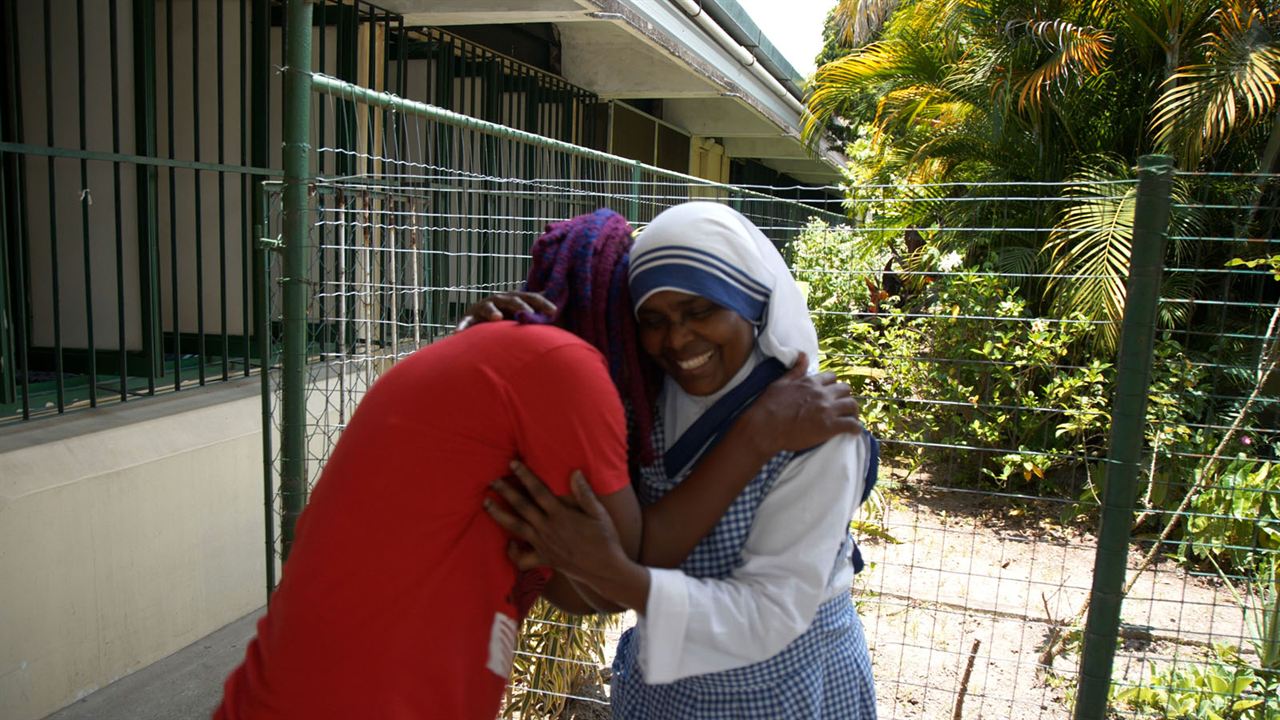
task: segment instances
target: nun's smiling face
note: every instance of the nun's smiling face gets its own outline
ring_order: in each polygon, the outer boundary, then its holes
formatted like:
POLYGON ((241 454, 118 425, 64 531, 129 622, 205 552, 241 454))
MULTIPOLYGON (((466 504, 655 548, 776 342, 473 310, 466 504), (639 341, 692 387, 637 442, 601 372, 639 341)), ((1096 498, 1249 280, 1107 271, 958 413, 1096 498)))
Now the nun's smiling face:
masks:
POLYGON ((645 352, 687 393, 698 396, 710 395, 722 389, 742 367, 750 355, 755 341, 754 327, 739 314, 700 296, 674 291, 658 291, 649 296, 640 307, 637 314, 640 341, 645 352))

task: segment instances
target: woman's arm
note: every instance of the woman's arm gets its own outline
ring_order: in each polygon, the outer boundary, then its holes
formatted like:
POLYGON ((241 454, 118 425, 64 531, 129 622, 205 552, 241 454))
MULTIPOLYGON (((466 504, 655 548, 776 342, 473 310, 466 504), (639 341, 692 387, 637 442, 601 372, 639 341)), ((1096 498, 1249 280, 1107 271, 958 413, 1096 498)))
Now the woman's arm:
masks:
MULTIPOLYGON (((868 460, 866 438, 842 436, 790 463, 759 507, 743 552, 743 563, 727 580, 694 579, 679 571, 644 567, 628 559, 615 540, 603 508, 592 499, 584 482, 574 485, 577 506, 564 513, 543 513, 540 508, 514 525, 495 515, 500 524, 532 543, 551 566, 620 605, 637 610, 646 629, 641 658, 647 682, 657 683, 749 665, 774 655, 807 629, 827 594, 827 586, 861 491, 868 460)), ((526 513, 530 508, 517 505, 517 513, 526 513)))
MULTIPOLYGON (((791 370, 773 384, 738 418, 717 445, 700 458, 688 477, 657 502, 642 509, 639 555, 627 554, 642 565, 659 568, 676 568, 719 521, 728 507, 769 459, 783 450, 798 451, 811 448, 843 433, 860 433, 857 402, 850 396, 848 386, 836 381, 833 374, 806 375, 807 359, 802 352, 791 370)), ((518 463, 513 465, 527 495, 536 490, 545 492, 545 485, 526 467, 518 463)), ((520 492, 500 482, 494 486, 513 490, 512 498, 519 498, 520 492)), ((532 555, 525 564, 536 565, 541 561, 532 555)))
POLYGON ((803 451, 844 433, 859 434, 858 403, 852 397, 848 386, 837 381, 833 373, 806 375, 808 359, 802 352, 786 374, 773 383, 742 413, 718 443, 697 462, 689 476, 658 501, 643 508, 643 531, 639 563, 650 567, 676 568, 713 528, 729 506, 772 456, 784 451, 803 451))
POLYGON ((570 479, 572 495, 566 498, 557 497, 526 467, 517 462, 512 464, 513 471, 525 488, 523 493, 502 480, 493 482, 492 488, 506 503, 506 507, 487 498, 483 502, 484 507, 497 523, 526 546, 522 548, 513 540, 508 555, 519 572, 550 564, 555 572, 542 594, 559 607, 569 613, 619 612, 632 607, 647 591, 647 570, 635 562, 639 540, 639 508, 630 486, 606 497, 597 497, 581 473, 576 471, 570 479), (582 579, 606 575, 614 577, 617 583, 607 596, 582 579), (634 587, 638 581, 642 587, 631 592, 620 590, 624 586, 634 587))
MULTIPOLYGON (((601 595, 587 585, 576 583, 568 575, 554 571, 543 593, 544 597, 563 611, 574 614, 615 613, 626 611, 626 607, 601 595)), ((629 486, 620 491, 598 498, 599 506, 618 533, 620 545, 628 560, 635 560, 639 551, 641 532, 641 512, 633 489, 629 486)), ((542 566, 542 561, 532 549, 518 549, 513 542, 511 556, 517 567, 524 565, 542 566)), ((584 478, 583 483, 594 498, 584 478)), ((570 506, 578 507, 575 499, 570 506)))

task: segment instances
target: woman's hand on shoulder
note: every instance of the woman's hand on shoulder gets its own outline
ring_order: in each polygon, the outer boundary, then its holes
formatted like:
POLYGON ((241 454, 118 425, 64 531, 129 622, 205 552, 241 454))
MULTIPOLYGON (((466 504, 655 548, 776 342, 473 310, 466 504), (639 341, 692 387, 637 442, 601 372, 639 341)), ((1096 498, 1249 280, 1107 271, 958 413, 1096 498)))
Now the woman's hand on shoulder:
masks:
POLYGON ((760 441, 777 452, 807 450, 843 433, 856 434, 862 431, 859 404, 854 398, 850 387, 837 379, 833 373, 827 372, 807 375, 808 357, 802 352, 789 371, 769 386, 752 405, 748 412, 758 434, 760 441))
POLYGON ((526 291, 516 291, 507 293, 498 293, 487 297, 470 306, 455 330, 460 331, 477 324, 515 318, 519 313, 538 314, 553 317, 557 311, 556 306, 539 293, 526 291))

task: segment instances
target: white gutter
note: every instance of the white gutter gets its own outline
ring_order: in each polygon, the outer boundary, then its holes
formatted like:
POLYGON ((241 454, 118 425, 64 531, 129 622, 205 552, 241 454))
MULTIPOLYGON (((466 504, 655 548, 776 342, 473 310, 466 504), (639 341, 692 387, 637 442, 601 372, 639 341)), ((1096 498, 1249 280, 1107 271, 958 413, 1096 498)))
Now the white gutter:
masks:
POLYGON ((791 108, 801 115, 805 112, 804 106, 767 70, 759 63, 751 52, 736 41, 717 23, 702 11, 701 6, 694 0, 673 0, 685 13, 692 20, 720 44, 724 49, 737 58, 740 64, 749 69, 791 108))

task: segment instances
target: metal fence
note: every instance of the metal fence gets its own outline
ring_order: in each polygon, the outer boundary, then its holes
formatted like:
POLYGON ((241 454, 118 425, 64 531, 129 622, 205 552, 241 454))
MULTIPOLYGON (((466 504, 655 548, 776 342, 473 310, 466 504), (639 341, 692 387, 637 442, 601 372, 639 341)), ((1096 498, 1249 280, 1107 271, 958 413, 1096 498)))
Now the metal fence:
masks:
MULTIPOLYGON (((267 378, 274 447, 267 466, 270 569, 274 573, 310 487, 360 396, 387 366, 447 331, 471 300, 521 282, 530 245, 545 223, 608 205, 641 226, 663 207, 694 197, 713 197, 738 206, 784 248, 808 294, 824 347, 824 364, 859 389, 867 425, 885 440, 882 488, 854 524, 871 565, 853 587, 871 641, 882 717, 1277 717, 1277 578, 1280 484, 1275 473, 1276 323, 1275 177, 1175 173, 1165 160, 1149 157, 1135 175, 1075 183, 828 188, 802 203, 769 195, 772 189, 719 186, 348 85, 324 76, 307 75, 336 113, 354 112, 395 131, 372 137, 362 158, 370 174, 308 181, 313 195, 294 217, 303 232, 291 236, 285 187, 267 188, 271 216, 273 300, 267 311, 275 350, 297 353, 293 381, 285 365, 267 378), (282 297, 297 282, 303 312, 290 315, 282 297), (284 350, 290 321, 305 341, 284 350)), ((513 681, 521 692, 584 696, 534 687, 523 675, 513 681)))
POLYGON ((1273 255, 1275 177, 1176 174, 1165 164, 1146 168, 1139 179, 1057 185, 1014 184, 847 188, 853 227, 822 230, 796 250, 797 276, 812 284, 811 304, 827 351, 824 363, 861 389, 867 423, 881 432, 889 459, 886 497, 855 525, 870 535, 872 569, 856 583, 874 651, 882 714, 891 717, 1100 717, 1104 715, 1151 717, 1274 717, 1277 638, 1275 569, 1280 485, 1271 477, 1275 453, 1276 284, 1271 271, 1232 262, 1273 255))
MULTIPOLYGON (((284 0, 37 0, 5 3, 0 11, 0 240, 0 424, 244 377, 260 367, 253 331, 259 308, 253 286, 260 181, 282 176, 284 0)), ((588 144, 596 132, 596 96, 563 80, 437 28, 406 28, 402 17, 363 0, 324 0, 313 7, 312 66, 337 78, 568 141, 588 144)), ((316 169, 322 174, 370 172, 352 159, 383 131, 316 99, 311 130, 316 143, 345 150, 321 155, 316 169)))
POLYGON ((265 149, 269 74, 249 70, 267 68, 268 41, 250 3, 6 2, 2 11, 4 96, 0 124, 0 181, 3 197, 3 258, 0 315, 5 320, 0 359, 0 421, 50 414, 246 374, 254 363, 250 352, 249 209, 253 181, 273 174, 265 149))

